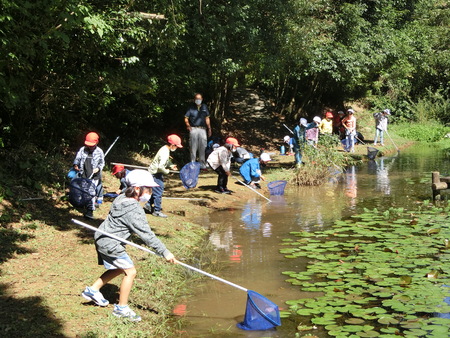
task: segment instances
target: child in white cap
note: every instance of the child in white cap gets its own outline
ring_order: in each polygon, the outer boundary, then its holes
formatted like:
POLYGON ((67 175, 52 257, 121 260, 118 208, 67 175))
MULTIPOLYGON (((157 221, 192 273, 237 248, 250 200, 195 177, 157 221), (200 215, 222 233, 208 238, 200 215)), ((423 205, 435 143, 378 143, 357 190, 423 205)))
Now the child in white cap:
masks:
MULTIPOLYGON (((144 241, 146 245, 153 248, 159 255, 164 257, 168 262, 177 263, 175 257, 155 235, 149 226, 146 216, 141 204, 149 201, 153 187, 157 186, 151 174, 144 170, 133 170, 127 175, 128 187, 124 194, 119 195, 114 201, 106 219, 98 228, 103 231, 124 239, 128 239, 132 233, 136 234, 144 241)), ((114 305, 113 315, 135 321, 140 321, 141 317, 128 307, 129 294, 131 290, 136 273, 134 264, 128 255, 123 244, 117 240, 100 233, 96 232, 94 237, 97 251, 99 264, 103 264, 107 270, 89 287, 84 290, 81 295, 86 299, 92 301, 100 306, 107 306, 109 303, 99 290, 111 280, 120 275, 124 275, 120 288, 119 303, 114 305)))

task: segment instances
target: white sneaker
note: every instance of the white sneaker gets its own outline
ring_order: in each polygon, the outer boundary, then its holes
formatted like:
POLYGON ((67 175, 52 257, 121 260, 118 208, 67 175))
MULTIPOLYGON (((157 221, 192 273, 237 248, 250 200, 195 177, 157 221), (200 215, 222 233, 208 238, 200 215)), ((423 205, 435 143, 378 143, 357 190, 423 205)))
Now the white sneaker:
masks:
POLYGON ((101 292, 92 290, 90 287, 85 287, 87 288, 83 291, 81 295, 86 299, 92 301, 98 305, 104 307, 108 305, 109 303, 109 301, 105 299, 101 292))
POLYGON ((138 315, 132 310, 130 309, 128 305, 124 306, 119 306, 118 304, 114 304, 114 306, 113 315, 120 318, 127 318, 131 321, 141 321, 142 318, 138 315))

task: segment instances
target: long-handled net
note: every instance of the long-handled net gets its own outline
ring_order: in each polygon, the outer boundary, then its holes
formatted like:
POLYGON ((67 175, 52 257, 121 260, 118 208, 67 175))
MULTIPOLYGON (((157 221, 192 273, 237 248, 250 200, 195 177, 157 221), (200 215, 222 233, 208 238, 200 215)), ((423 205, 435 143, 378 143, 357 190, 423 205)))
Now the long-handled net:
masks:
MULTIPOLYGON (((281 325, 280 316, 278 306, 268 299, 254 291, 250 290, 214 275, 177 260, 177 264, 189 269, 197 272, 241 290, 247 292, 247 302, 244 321, 236 325, 240 328, 246 330, 268 330, 281 325)), ((97 232, 146 252, 156 255, 156 253, 144 247, 94 227, 78 220, 72 219, 72 222, 91 230, 97 232)))
POLYGON ((96 187, 94 183, 90 179, 86 178, 75 178, 70 182, 69 189, 69 202, 75 207, 79 208, 87 206, 92 200, 96 195, 96 187))
POLYGON ((182 182, 183 185, 186 189, 195 188, 198 182, 198 178, 200 173, 201 167, 199 162, 190 162, 183 166, 183 167, 180 171, 180 178, 182 182))
POLYGON ((377 148, 371 147, 367 147, 367 156, 369 160, 374 160, 376 157, 379 151, 377 148))

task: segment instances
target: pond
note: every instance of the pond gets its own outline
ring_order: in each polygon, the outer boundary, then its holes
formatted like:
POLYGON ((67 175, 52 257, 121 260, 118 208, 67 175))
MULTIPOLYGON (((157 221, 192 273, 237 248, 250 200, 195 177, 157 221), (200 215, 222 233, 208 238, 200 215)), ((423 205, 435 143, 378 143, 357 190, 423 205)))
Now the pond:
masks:
MULTIPOLYGON (((414 208, 418 202, 431 198, 431 171, 439 171, 443 174, 448 174, 448 163, 441 149, 424 145, 411 148, 392 157, 379 158, 356 167, 350 167, 338 182, 330 182, 318 187, 288 187, 284 196, 271 196, 272 203, 268 203, 257 195, 242 205, 235 205, 228 210, 205 215, 201 222, 211 230, 209 240, 216 250, 222 267, 217 275, 236 284, 260 293, 274 302, 282 309, 288 309, 285 301, 311 296, 285 281, 288 277, 281 272, 290 270, 303 271, 306 267, 308 259, 287 260, 280 252, 282 241, 293 231, 308 231, 325 230, 331 227, 336 220, 346 219, 356 213, 362 212, 364 208, 386 210, 392 207, 414 208)), ((187 321, 183 330, 188 336, 205 337, 215 336, 252 337, 287 337, 296 335, 296 324, 282 319, 282 326, 272 331, 244 331, 236 328, 236 323, 242 321, 246 306, 246 293, 218 281, 203 279, 195 290, 195 294, 184 304, 180 304, 187 321)), ((325 332, 312 332, 322 337, 327 337, 325 332)))

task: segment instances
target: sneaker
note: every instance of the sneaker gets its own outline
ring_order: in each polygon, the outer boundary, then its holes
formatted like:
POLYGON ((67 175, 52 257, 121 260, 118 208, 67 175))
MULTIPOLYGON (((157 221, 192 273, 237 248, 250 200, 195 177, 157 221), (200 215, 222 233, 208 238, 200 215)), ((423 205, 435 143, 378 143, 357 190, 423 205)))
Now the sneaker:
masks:
POLYGON ((122 306, 120 306, 116 304, 114 304, 114 306, 113 315, 120 318, 127 318, 131 321, 141 321, 141 316, 137 315, 134 311, 130 309, 128 305, 122 306))
POLYGON ((98 305, 104 307, 108 305, 109 301, 105 299, 101 292, 92 290, 90 287, 86 287, 84 291, 81 294, 81 296, 90 301, 92 301, 98 305))
POLYGON ((95 220, 95 218, 93 214, 93 211, 92 210, 88 210, 84 213, 84 217, 92 220, 95 220))
POLYGON ((261 189, 261 187, 259 183, 255 183, 256 190, 257 189, 261 189))
POLYGON ((224 191, 229 193, 231 193, 229 194, 234 193, 234 191, 230 190, 226 188, 225 187, 224 191))
POLYGON ((168 216, 160 211, 155 211, 151 214, 156 217, 167 218, 168 216))
POLYGON ((143 207, 143 208, 145 212, 145 213, 152 214, 153 214, 154 211, 153 208, 146 205, 143 207))

